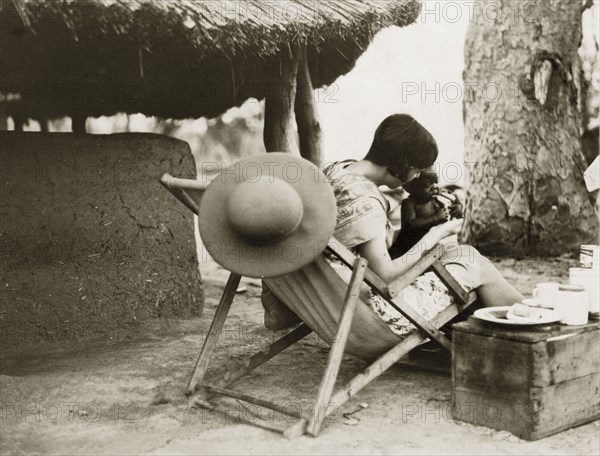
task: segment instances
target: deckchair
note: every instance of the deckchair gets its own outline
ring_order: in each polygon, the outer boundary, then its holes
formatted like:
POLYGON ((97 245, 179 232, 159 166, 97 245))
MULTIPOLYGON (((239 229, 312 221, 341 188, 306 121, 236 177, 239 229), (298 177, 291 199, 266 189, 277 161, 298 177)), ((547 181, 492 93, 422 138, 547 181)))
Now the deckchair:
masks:
MULTIPOLYGON (((218 410, 201 396, 192 396, 199 389, 206 393, 238 399, 290 416, 296 420, 293 425, 286 427, 259 419, 247 420, 255 425, 282 433, 289 438, 305 434, 318 435, 326 417, 335 411, 330 405, 339 407, 413 349, 429 339, 435 341, 445 349, 450 351, 450 341, 440 328, 476 302, 475 292, 466 293, 438 260, 443 251, 441 247, 432 249, 402 277, 388 284, 369 269, 367 260, 356 256, 333 238, 322 254, 314 261, 300 269, 282 276, 262 279, 268 286, 303 321, 298 327, 257 353, 245 359, 239 367, 229 370, 220 381, 214 384, 205 383, 204 378, 242 276, 231 272, 185 392, 193 398, 192 403, 213 410, 218 410), (327 364, 311 414, 303 414, 263 399, 258 398, 227 388, 232 384, 313 331, 331 346, 327 364), (433 271, 448 288, 453 297, 452 304, 428 322, 410 305, 401 298, 400 292, 426 271, 433 271), (359 290, 363 281, 416 327, 404 337, 397 336, 370 307, 359 301, 359 290), (369 360, 370 365, 334 394, 334 387, 344 352, 369 360), (348 284, 337 272, 330 261, 332 257, 353 271, 348 284)), ((198 216, 201 195, 208 185, 194 180, 176 178, 166 173, 160 179, 161 184, 198 216)), ((238 419, 245 419, 242 415, 231 416, 238 419)))

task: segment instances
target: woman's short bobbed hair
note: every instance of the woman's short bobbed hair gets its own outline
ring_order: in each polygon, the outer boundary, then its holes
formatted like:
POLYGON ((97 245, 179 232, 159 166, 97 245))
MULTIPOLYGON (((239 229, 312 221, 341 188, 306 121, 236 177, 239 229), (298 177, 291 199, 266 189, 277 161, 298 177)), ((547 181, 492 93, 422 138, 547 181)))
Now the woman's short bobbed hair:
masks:
POLYGON ((365 159, 377 165, 394 169, 401 180, 405 181, 408 176, 410 167, 424 169, 433 165, 438 155, 438 148, 435 140, 426 128, 409 115, 403 114, 394 114, 383 120, 376 130, 371 148, 365 157, 365 159))

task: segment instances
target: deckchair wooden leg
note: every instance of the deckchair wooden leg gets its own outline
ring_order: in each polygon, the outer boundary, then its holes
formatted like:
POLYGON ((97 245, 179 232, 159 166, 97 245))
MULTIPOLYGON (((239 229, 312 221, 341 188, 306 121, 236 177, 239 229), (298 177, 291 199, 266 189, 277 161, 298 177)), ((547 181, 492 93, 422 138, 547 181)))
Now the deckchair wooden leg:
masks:
POLYGON ((194 369, 190 378, 186 391, 187 396, 193 394, 198 384, 201 383, 208 368, 210 360, 216 346, 232 303, 234 297, 241 278, 239 274, 231 273, 222 295, 220 302, 217 308, 194 369))
POLYGON ((251 419, 247 417, 245 413, 237 413, 226 410, 215 406, 206 401, 197 401, 195 405, 212 411, 220 413, 230 418, 234 421, 242 421, 247 423, 267 430, 274 431, 282 434, 285 430, 284 426, 279 426, 269 421, 262 419, 258 417, 251 419))
POLYGON ((223 379, 216 385, 223 388, 230 385, 278 354, 290 346, 294 344, 312 332, 312 329, 305 324, 303 324, 271 344, 261 351, 246 359, 240 367, 227 371, 223 379))
POLYGON ((263 399, 242 393, 238 391, 222 388, 207 384, 203 384, 203 387, 210 393, 237 399, 278 412, 285 415, 292 417, 300 418, 301 416, 300 412, 292 408, 283 407, 276 403, 263 399))
MULTIPOLYGON (((420 332, 416 330, 408 335, 404 340, 382 355, 374 362, 362 373, 357 375, 340 390, 333 395, 328 403, 336 406, 321 410, 322 414, 322 421, 356 394, 368 384, 383 373, 401 358, 424 341, 427 337, 420 332)), ((300 436, 308 432, 308 420, 304 418, 295 423, 284 431, 284 436, 289 439, 300 436)))
POLYGON ((368 262, 363 258, 358 258, 355 263, 347 292, 345 298, 335 340, 334 340, 330 351, 326 370, 321 383, 317 400, 315 404, 314 410, 307 427, 307 432, 314 436, 318 435, 322 426, 323 421, 326 415, 326 410, 330 405, 330 399, 340 367, 347 340, 351 327, 355 309, 364 277, 368 262))
POLYGON ((362 373, 356 376, 341 389, 332 396, 331 401, 338 407, 346 402, 368 384, 387 370, 397 361, 414 348, 426 340, 426 336, 421 332, 415 331, 407 336, 404 340, 381 356, 362 373))

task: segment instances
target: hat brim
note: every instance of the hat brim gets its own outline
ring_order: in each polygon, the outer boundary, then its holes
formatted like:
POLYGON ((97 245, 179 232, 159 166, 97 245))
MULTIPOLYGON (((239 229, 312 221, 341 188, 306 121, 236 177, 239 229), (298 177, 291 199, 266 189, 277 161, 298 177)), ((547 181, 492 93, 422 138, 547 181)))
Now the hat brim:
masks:
POLYGON ((309 161, 287 153, 268 153, 247 158, 236 163, 223 170, 216 176, 208 187, 202 199, 198 220, 201 238, 208 253, 224 268, 241 275, 251 277, 275 277, 297 270, 315 260, 325 248, 333 233, 336 222, 336 203, 332 188, 321 171, 309 161), (237 185, 246 181, 251 182, 261 176, 267 176, 280 179, 288 183, 300 196, 303 207, 303 216, 297 229, 286 237, 275 242, 258 245, 249 243, 242 238, 231 228, 226 211, 228 198, 237 185))

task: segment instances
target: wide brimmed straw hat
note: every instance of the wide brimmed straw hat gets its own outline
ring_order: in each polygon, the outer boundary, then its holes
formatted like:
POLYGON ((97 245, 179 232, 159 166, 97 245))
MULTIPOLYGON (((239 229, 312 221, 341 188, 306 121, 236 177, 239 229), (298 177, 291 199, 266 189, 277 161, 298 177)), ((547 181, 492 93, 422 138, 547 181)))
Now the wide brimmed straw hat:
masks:
POLYGON ((199 215, 200 234, 207 250, 217 263, 231 271, 248 277, 274 277, 294 271, 315 260, 325 248, 334 231, 337 211, 333 190, 320 170, 311 162, 287 153, 268 153, 244 159, 221 171, 208 186, 201 203, 199 215))

